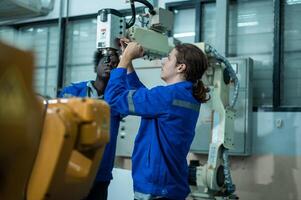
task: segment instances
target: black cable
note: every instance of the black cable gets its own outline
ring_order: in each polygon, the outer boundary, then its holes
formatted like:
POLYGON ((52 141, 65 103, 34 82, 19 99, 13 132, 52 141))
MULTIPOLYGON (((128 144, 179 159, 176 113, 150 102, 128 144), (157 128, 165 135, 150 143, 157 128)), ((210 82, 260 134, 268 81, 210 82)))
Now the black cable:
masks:
POLYGON ((153 6, 147 1, 145 0, 132 0, 138 2, 139 2, 143 4, 149 8, 149 12, 151 15, 155 15, 156 13, 153 6))
POLYGON ((155 15, 156 13, 153 6, 147 1, 145 0, 130 0, 131 7, 132 13, 132 17, 130 21, 128 22, 130 23, 126 23, 126 27, 127 29, 131 27, 135 24, 136 16, 136 12, 134 2, 138 2, 143 4, 149 8, 149 12, 151 15, 155 15))
POLYGON ((136 16, 136 12, 134 2, 134 0, 132 0, 130 1, 132 13, 132 17, 129 22, 130 23, 126 23, 126 29, 130 28, 131 27, 135 24, 136 16))

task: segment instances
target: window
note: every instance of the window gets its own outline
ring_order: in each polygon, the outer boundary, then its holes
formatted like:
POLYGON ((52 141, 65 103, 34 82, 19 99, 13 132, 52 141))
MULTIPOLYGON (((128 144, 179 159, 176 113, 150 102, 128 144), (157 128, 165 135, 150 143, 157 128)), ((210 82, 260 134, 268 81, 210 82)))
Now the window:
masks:
POLYGON ((16 39, 15 40, 17 33, 16 35, 16 31, 12 28, 8 27, 0 27, 0 40, 4 41, 4 42, 12 45, 14 44, 16 39))
MULTIPOLYGON (((272 55, 273 45, 273 33, 274 29, 273 22, 273 1, 269 0, 238 0, 236 1, 231 1, 229 8, 229 20, 228 53, 227 57, 250 57, 255 60, 253 72, 254 81, 253 92, 253 101, 255 106, 272 106, 273 90, 273 83, 272 79, 273 71, 273 59, 272 55)), ((218 33, 216 33, 216 3, 214 2, 201 2, 200 19, 201 23, 200 28, 201 41, 208 43, 214 47, 218 33)), ((171 4, 171 7, 175 14, 174 35, 176 37, 182 33, 192 32, 192 34, 196 33, 195 26, 196 21, 195 16, 197 8, 187 8, 187 5, 182 7, 177 4, 173 9, 171 4), (193 22, 187 23, 188 20, 193 22)), ((193 37, 189 37, 177 38, 184 42, 194 42, 193 37)), ((190 5, 195 5, 192 1, 190 5)))
POLYGON ((201 21, 202 19, 201 26, 201 41, 209 44, 213 46, 215 46, 215 41, 216 33, 215 28, 216 30, 216 10, 215 3, 203 3, 201 9, 201 21))
POLYGON ((44 96, 56 97, 57 87, 57 74, 58 52, 58 27, 54 24, 49 24, 45 25, 32 25, 22 26, 18 29, 0 27, 0 38, 5 41, 11 44, 20 48, 25 49, 33 50, 35 54, 35 66, 34 87, 36 92, 44 96))
POLYGON ((301 15, 301 1, 287 0, 283 2, 284 20, 283 50, 283 77, 283 82, 281 93, 281 104, 287 106, 301 106, 301 25, 300 21, 301 15))
POLYGON ((191 43, 195 42, 195 9, 193 8, 189 8, 187 9, 175 9, 173 10, 174 16, 174 20, 173 35, 174 37, 182 42, 186 42, 191 43))
POLYGON ((65 62, 64 82, 63 85, 66 86, 73 82, 77 82, 82 81, 95 79, 94 67, 93 60, 94 53, 96 49, 96 31, 97 25, 96 18, 87 19, 72 21, 69 22, 67 26, 66 37, 65 62))
POLYGON ((250 57, 254 60, 253 75, 253 106, 271 106, 273 98, 273 83, 272 79, 273 71, 273 60, 272 56, 273 42, 273 33, 274 29, 273 22, 273 1, 269 0, 240 0, 236 1, 232 1, 230 5, 229 16, 229 24, 228 57, 250 57))
POLYGON ((36 67, 35 72, 34 85, 37 93, 46 96, 52 97, 56 97, 57 89, 57 75, 58 53, 58 43, 59 39, 58 28, 56 24, 49 24, 45 25, 24 26, 20 28, 18 33, 17 42, 24 47, 32 49, 34 51, 36 59, 35 63, 36 67))

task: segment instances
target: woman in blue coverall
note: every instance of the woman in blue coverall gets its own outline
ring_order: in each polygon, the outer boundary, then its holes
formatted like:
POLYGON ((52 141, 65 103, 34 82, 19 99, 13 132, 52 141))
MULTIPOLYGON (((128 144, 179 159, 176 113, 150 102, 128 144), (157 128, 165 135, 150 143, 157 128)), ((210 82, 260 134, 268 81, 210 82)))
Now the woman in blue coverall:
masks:
POLYGON ((195 134, 195 128, 199 114, 200 104, 207 101, 207 94, 208 90, 203 85, 201 78, 208 66, 208 62, 204 53, 196 46, 189 44, 183 44, 176 46, 162 63, 161 78, 166 82, 167 86, 160 86, 148 89, 140 82, 131 64, 132 60, 143 56, 143 48, 137 43, 131 41, 125 49, 123 53, 117 69, 112 70, 109 82, 105 91, 105 99, 110 105, 112 110, 116 110, 123 115, 134 115, 141 116, 141 122, 139 130, 135 140, 135 144, 132 157, 132 174, 134 185, 135 199, 140 200, 163 199, 169 199, 182 200, 186 198, 190 191, 188 181, 188 168, 186 158, 195 134), (127 70, 129 74, 127 77, 127 70))

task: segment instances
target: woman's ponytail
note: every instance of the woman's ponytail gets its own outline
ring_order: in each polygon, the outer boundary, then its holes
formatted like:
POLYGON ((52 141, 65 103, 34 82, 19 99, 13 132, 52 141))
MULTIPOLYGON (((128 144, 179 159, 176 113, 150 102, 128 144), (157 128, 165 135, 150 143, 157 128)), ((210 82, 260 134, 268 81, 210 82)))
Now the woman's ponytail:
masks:
POLYGON ((193 95, 198 101, 202 103, 206 103, 210 98, 209 94, 208 94, 210 90, 209 88, 205 87, 202 81, 203 80, 198 79, 193 85, 193 95))
POLYGON ((209 88, 205 87, 201 79, 204 73, 207 69, 209 66, 208 60, 206 56, 202 50, 196 46, 191 44, 187 44, 183 43, 185 44, 180 44, 176 46, 177 53, 176 58, 177 56, 177 63, 180 64, 185 64, 186 68, 184 76, 186 80, 192 82, 193 84, 193 95, 199 102, 203 103, 207 102, 210 98, 210 96, 206 94, 211 90, 209 88))

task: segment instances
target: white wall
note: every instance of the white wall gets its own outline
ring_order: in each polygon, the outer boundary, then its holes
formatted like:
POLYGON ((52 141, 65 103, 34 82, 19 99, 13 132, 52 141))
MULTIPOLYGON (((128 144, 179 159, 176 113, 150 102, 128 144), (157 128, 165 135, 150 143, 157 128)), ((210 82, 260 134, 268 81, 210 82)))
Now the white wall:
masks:
POLYGON ((105 8, 113 8, 117 10, 122 9, 128 9, 130 8, 130 4, 129 3, 125 3, 125 0, 84 0, 86 1, 78 0, 72 0, 70 3, 70 16, 74 16, 88 14, 93 14, 98 12, 98 10, 105 8))
POLYGON ((134 199, 133 182, 131 176, 131 171, 129 170, 124 169, 114 168, 112 173, 114 178, 111 182, 108 189, 108 200, 132 200, 134 199))
POLYGON ((165 4, 168 3, 180 2, 182 0, 159 0, 159 6, 165 8, 165 4))

